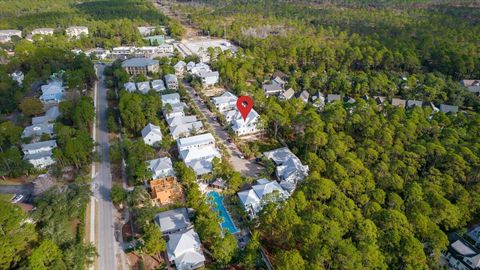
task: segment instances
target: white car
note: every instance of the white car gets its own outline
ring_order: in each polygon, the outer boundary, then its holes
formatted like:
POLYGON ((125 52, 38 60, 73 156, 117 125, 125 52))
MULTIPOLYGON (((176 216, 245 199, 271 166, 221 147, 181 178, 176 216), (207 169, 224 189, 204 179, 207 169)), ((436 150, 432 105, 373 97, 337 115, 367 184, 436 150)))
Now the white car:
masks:
POLYGON ((17 195, 12 199, 12 203, 16 203, 21 202, 21 201, 24 197, 24 195, 17 195))

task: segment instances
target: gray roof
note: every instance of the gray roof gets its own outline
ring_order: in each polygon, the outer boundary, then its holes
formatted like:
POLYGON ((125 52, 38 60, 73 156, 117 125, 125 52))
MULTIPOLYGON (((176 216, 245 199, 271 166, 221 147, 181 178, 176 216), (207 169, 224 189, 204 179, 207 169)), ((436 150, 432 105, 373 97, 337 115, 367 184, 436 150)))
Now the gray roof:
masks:
POLYGON ((212 77, 219 77, 219 72, 217 71, 203 71, 199 72, 199 77, 203 78, 212 77))
POLYGON ((262 87, 265 92, 276 92, 283 91, 283 89, 280 85, 274 84, 264 84, 262 87))
POLYGON ((162 101, 165 105, 165 103, 169 103, 169 101, 178 100, 180 99, 180 95, 177 93, 174 93, 170 94, 166 94, 161 96, 162 101))
POLYGON ((58 106, 53 106, 55 107, 52 107, 48 110, 47 111, 44 116, 34 117, 32 119, 32 124, 38 124, 48 122, 52 122, 56 120, 60 114, 58 106))
POLYGON ((292 88, 289 88, 289 89, 282 93, 280 96, 281 97, 287 100, 291 99, 294 96, 295 92, 292 88))
POLYGON ((142 129, 141 133, 143 138, 144 138, 149 134, 152 132, 160 136, 162 136, 161 131, 159 126, 156 126, 150 123, 149 123, 142 129))
POLYGON ((142 67, 154 65, 158 65, 159 63, 159 61, 148 58, 133 58, 126 60, 122 63, 122 67, 142 67))
POLYGON ((168 74, 164 76, 165 81, 168 85, 169 82, 178 82, 177 77, 175 75, 171 74, 168 74))
POLYGON ((440 106, 440 111, 444 112, 445 113, 454 113, 458 112, 458 106, 442 104, 440 106))
POLYGON ((393 106, 402 107, 400 108, 405 108, 406 104, 406 100, 401 99, 397 98, 393 98, 391 103, 393 106))
POLYGON ((406 104, 406 105, 408 108, 416 106, 421 107, 423 105, 423 101, 415 100, 408 100, 406 104))
POLYGON ((170 176, 175 176, 174 172, 172 162, 170 158, 168 157, 163 157, 157 159, 149 160, 147 161, 149 169, 152 171, 154 178, 158 178, 170 176))
POLYGON ((301 92, 299 96, 300 99, 307 103, 309 99, 310 95, 310 94, 305 90, 301 92))
POLYGON ((186 208, 179 208, 163 212, 156 215, 154 219, 156 224, 159 226, 162 233, 167 233, 171 232, 182 231, 186 229, 191 225, 190 221, 188 217, 188 213, 186 208))
POLYGON ((46 147, 50 147, 54 148, 57 147, 56 141, 54 140, 47 140, 49 141, 45 141, 34 143, 33 143, 22 145, 22 149, 25 150, 32 150, 41 148, 46 147))
POLYGON ((334 101, 338 101, 341 100, 341 95, 337 94, 328 94, 327 97, 327 102, 329 103, 334 101))
POLYGON ((49 135, 53 134, 53 124, 39 123, 41 124, 30 125, 32 126, 27 126, 24 130, 22 134, 22 138, 34 136, 39 136, 45 134, 49 134, 49 135))
POLYGON ((51 157, 52 155, 52 151, 50 150, 48 151, 44 151, 32 154, 25 154, 23 159, 26 160, 33 160, 40 159, 46 157, 51 157))

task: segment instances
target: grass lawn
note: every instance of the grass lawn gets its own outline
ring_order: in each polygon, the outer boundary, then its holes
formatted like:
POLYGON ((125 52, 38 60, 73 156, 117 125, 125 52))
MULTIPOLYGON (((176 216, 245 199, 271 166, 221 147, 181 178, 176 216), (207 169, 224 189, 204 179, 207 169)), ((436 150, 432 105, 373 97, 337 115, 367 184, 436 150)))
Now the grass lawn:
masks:
POLYGON ((10 201, 15 194, 6 194, 0 193, 0 201, 10 201))

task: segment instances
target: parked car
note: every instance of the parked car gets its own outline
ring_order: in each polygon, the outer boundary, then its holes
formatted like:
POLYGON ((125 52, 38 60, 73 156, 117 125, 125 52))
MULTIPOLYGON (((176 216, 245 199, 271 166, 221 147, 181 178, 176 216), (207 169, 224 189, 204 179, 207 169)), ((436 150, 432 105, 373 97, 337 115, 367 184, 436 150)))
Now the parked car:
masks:
POLYGON ((18 203, 22 201, 24 197, 24 195, 19 194, 21 195, 17 195, 12 199, 12 203, 18 203))

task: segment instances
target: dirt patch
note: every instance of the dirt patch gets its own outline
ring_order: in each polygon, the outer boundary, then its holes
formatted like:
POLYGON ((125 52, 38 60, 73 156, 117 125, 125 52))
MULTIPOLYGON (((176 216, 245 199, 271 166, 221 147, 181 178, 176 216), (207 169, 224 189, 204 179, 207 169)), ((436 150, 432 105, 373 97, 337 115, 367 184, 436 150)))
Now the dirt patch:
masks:
POLYGON ((146 255, 141 256, 134 253, 127 253, 127 258, 130 264, 134 270, 140 269, 151 270, 157 269, 160 265, 167 265, 164 260, 162 256, 157 256, 153 257, 146 255))
POLYGON ((122 234, 124 241, 128 242, 129 241, 133 240, 133 234, 132 230, 131 221, 130 221, 123 225, 122 230, 122 234))
POLYGON ((208 97, 213 97, 218 96, 222 94, 226 91, 226 89, 221 87, 213 87, 211 88, 210 88, 202 90, 203 94, 208 97))

